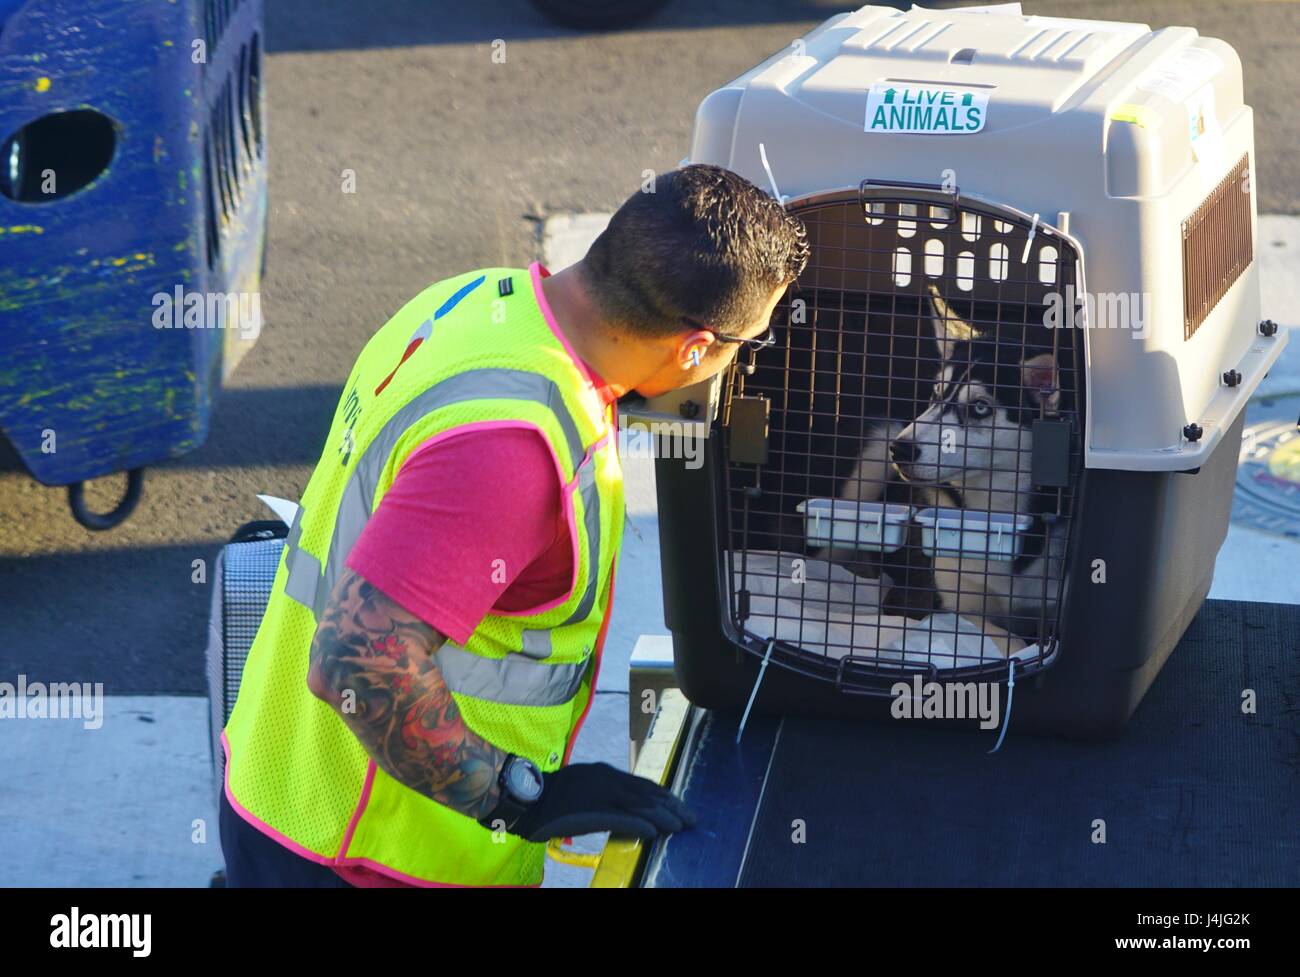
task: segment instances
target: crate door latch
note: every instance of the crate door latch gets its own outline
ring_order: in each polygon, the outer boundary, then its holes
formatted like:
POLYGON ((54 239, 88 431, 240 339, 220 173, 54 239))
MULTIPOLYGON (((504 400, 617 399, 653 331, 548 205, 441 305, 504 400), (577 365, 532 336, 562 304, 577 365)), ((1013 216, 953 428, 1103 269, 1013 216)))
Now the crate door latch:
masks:
POLYGON ((1031 458, 1031 484, 1041 488, 1069 487, 1070 481, 1070 459, 1071 425, 1067 420, 1038 418, 1032 421, 1031 431, 1033 443, 1031 458))
POLYGON ((762 397, 736 397, 731 400, 728 425, 728 448, 729 460, 734 463, 763 465, 768 462, 768 442, 770 401, 762 397))

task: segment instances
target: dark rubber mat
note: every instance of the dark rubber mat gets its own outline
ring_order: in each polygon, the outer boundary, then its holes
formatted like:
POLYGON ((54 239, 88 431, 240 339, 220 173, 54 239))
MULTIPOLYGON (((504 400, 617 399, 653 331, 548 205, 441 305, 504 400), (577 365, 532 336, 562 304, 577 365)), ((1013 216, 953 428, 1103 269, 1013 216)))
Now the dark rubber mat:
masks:
POLYGON ((903 720, 872 725, 784 720, 740 878, 741 885, 1294 886, 1300 884, 1300 605, 1212 601, 1205 604, 1120 738, 1104 745, 1010 736, 998 754, 988 755, 997 735, 933 730, 903 720), (1243 690, 1257 694, 1257 713, 1243 714, 1243 690))
POLYGON ((998 732, 944 731, 906 720, 870 723, 793 719, 752 721, 739 748, 734 744, 735 716, 711 712, 680 787, 701 823, 660 847, 653 874, 657 885, 829 886, 1300 886, 1300 605, 1207 601, 1119 739, 1104 744, 1009 736, 999 753, 988 755, 998 732), (1257 713, 1242 713, 1243 691, 1255 692, 1257 713))

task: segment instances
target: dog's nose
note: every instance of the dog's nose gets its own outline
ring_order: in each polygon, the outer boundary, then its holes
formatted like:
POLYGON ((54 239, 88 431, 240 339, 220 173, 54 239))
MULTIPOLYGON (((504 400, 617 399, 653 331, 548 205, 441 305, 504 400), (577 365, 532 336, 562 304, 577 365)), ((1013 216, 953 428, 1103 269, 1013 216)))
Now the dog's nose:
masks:
POLYGON ((906 464, 916 461, 919 451, 916 442, 907 440, 896 440, 890 443, 889 449, 891 460, 897 464, 906 464))

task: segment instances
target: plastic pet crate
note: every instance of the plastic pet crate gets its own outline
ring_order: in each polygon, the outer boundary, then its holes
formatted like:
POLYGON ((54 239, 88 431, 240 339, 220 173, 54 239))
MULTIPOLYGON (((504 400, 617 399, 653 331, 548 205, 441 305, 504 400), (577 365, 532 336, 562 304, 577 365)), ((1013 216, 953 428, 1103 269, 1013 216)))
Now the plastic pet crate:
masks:
POLYGON ((835 17, 702 101, 688 161, 724 165, 780 196, 808 227, 812 258, 773 318, 778 340, 709 382, 649 401, 645 414, 708 435, 702 465, 660 449, 656 463, 666 615, 681 689, 701 706, 744 708, 767 661, 752 708, 765 713, 886 717, 899 680, 1016 682, 1011 728, 1077 737, 1109 737, 1121 730, 1204 600, 1227 527, 1246 402, 1286 342, 1259 310, 1252 110, 1243 103, 1241 63, 1230 45, 1192 30, 992 12, 867 7, 835 17))
POLYGON ((45 485, 68 486, 73 516, 90 530, 110 529, 129 515, 142 491, 144 467, 192 452, 206 441, 220 389, 258 337, 268 208, 262 0, 175 0, 135 3, 101 0, 0 0, 0 261, 0 433, 30 475, 45 485), (110 513, 92 512, 84 502, 84 481, 124 470, 129 475, 126 496, 110 513), (47 439, 57 430, 57 451, 47 439))

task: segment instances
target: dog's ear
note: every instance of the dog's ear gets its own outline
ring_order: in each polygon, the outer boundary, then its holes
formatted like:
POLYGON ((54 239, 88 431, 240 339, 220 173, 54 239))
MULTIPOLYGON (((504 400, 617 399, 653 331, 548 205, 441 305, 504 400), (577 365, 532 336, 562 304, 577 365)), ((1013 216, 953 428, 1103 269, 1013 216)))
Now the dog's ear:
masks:
POLYGON ((1059 408, 1060 392, 1057 380, 1056 360, 1053 353, 1045 352, 1026 359, 1021 363, 1021 379, 1022 385, 1033 404, 1042 406, 1047 414, 1055 414, 1059 408))
POLYGON ((954 314, 949 306, 940 295, 933 283, 928 285, 933 313, 932 323, 942 360, 947 361, 952 359, 956 345, 961 342, 968 342, 974 337, 974 330, 971 325, 954 314))

